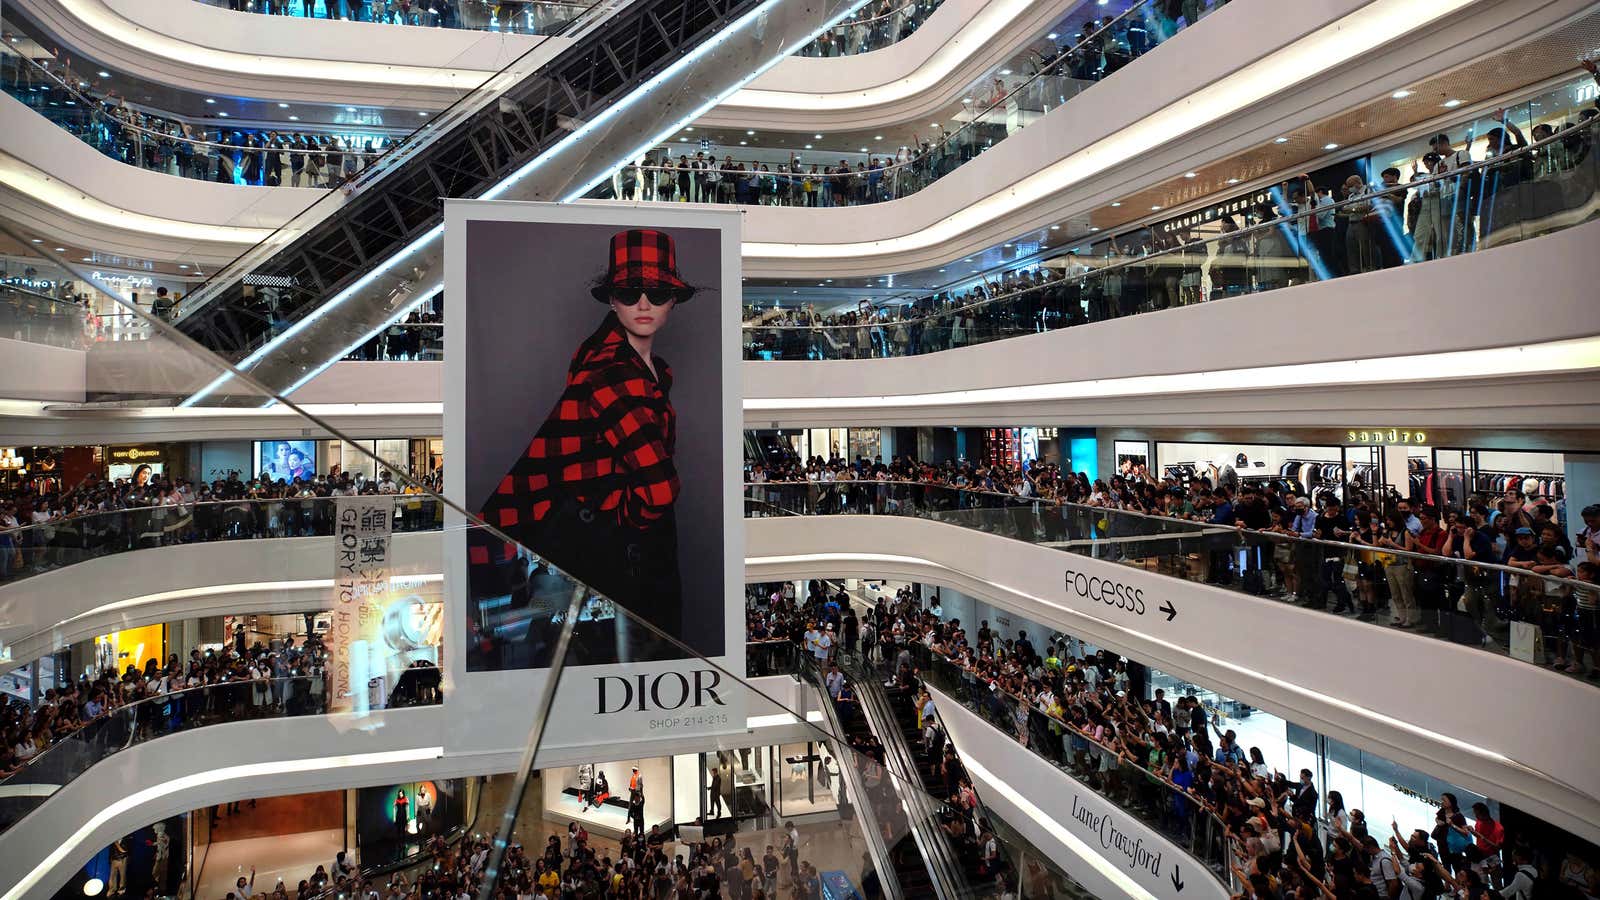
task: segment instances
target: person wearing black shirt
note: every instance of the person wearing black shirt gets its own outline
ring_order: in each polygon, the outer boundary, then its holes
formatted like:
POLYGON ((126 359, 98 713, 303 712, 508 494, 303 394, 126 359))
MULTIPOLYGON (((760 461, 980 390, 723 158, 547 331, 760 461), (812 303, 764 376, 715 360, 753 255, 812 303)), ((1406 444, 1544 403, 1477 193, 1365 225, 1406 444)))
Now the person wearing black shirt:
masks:
MULTIPOLYGON (((1333 610, 1335 614, 1354 612, 1349 592, 1343 577, 1344 553, 1332 547, 1322 547, 1319 551, 1322 555, 1321 575, 1324 591, 1333 593, 1337 601, 1333 610)), ((1345 541, 1349 535, 1348 523, 1343 514, 1340 503, 1337 499, 1329 498, 1313 526, 1320 540, 1336 542, 1345 541)))

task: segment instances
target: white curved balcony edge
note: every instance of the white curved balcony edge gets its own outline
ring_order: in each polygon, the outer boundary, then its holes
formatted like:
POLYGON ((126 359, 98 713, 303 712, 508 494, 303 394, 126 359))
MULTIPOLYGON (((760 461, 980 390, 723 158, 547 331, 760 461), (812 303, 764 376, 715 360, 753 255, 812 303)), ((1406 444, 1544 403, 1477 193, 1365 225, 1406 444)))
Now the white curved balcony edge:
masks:
POLYGON ((1078 217, 1147 186, 1269 142, 1277 136, 1314 125, 1444 70, 1484 58, 1535 35, 1587 8, 1584 0, 1449 0, 1329 0, 1288 14, 1275 0, 1235 0, 1104 80, 915 194, 873 206, 832 208, 749 208, 742 240, 746 276, 812 279, 823 264, 832 278, 878 275, 945 265, 1024 233, 1078 217))
MULTIPOLYGON (((160 818, 245 798, 382 785, 428 778, 464 777, 514 771, 520 761, 521 747, 483 753, 446 753, 443 743, 449 722, 443 705, 368 712, 260 720, 214 725, 166 736, 129 748, 95 765, 57 791, 16 826, 0 834, 0 900, 46 900, 81 866, 115 839, 160 818)), ((748 709, 750 724, 746 735, 718 742, 718 747, 759 746, 815 739, 816 732, 788 712, 810 710, 800 685, 786 675, 747 681, 778 704, 753 696, 748 709)), ((606 747, 541 748, 535 763, 541 768, 605 759, 606 747)), ((666 755, 707 750, 706 740, 660 740, 658 751, 666 755)), ((505 702, 527 701, 526 689, 507 673, 505 702)), ((499 810, 485 810, 492 819, 499 810)))
POLYGON ((1508 801, 1592 841, 1600 831, 1600 775, 1589 762, 1589 751, 1600 738, 1600 722, 1574 720, 1566 711, 1594 707, 1596 687, 1538 667, 1478 650, 1320 613, 943 523, 898 517, 838 516, 821 526, 800 516, 747 521, 746 578, 757 581, 846 575, 880 577, 948 585, 1089 641, 1194 681, 1389 758, 1508 801), (1143 590, 1148 612, 1141 617, 1071 594, 1062 586, 1067 571, 1096 576, 1143 590), (1155 607, 1168 600, 1178 612, 1170 623, 1155 607), (1451 699, 1475 698, 1474 702, 1443 702, 1442 684, 1451 699))
MULTIPOLYGON (((822 526, 806 517, 747 520, 746 579, 755 581, 847 575, 898 578, 950 586, 1305 724, 1487 794, 1509 797, 1547 820, 1594 839, 1600 832, 1600 774, 1587 764, 1587 751, 1600 737, 1600 722, 1568 713, 1595 705, 1597 688, 1541 668, 1492 654, 1034 545, 957 526, 903 517, 837 516, 822 526), (1108 578, 1144 590, 1149 614, 1139 617, 1066 595, 1061 583, 1067 570, 1108 578), (1479 698, 1475 703, 1439 703, 1441 683, 1457 696, 1479 698), (1179 611, 1171 623, 1153 611, 1169 598, 1179 611), (1413 678, 1424 667, 1431 678, 1413 678), (1499 712, 1484 716, 1485 703, 1499 712)), ((133 627, 227 608, 256 610, 264 598, 291 604, 315 598, 315 588, 288 587, 274 599, 271 583, 322 578, 330 568, 327 538, 237 541, 146 550, 80 563, 0 588, 0 609, 8 614, 7 635, 33 634, 64 621, 63 632, 96 633, 97 628, 133 627)), ((436 532, 397 536, 396 556, 409 576, 437 575, 443 541, 436 532)))
MULTIPOLYGON (((71 47, 128 73, 188 89, 212 90, 227 95, 313 102, 436 109, 531 49, 535 60, 549 59, 570 44, 570 38, 523 35, 241 14, 184 0, 17 0, 71 47)), ((711 112, 708 123, 811 130, 819 101, 838 115, 868 115, 856 127, 871 127, 922 115, 938 97, 946 98, 1054 20, 1079 0, 947 0, 914 35, 880 51, 826 60, 791 56, 761 76, 749 87, 757 93, 733 97, 728 107, 711 112), (902 100, 911 104, 903 114, 894 111, 902 100)))
POLYGON ((173 176, 139 168, 111 159, 7 94, 0 94, 0 114, 10 126, 0 132, 0 198, 9 221, 73 244, 145 258, 193 261, 219 257, 225 262, 255 244, 328 192, 318 189, 234 185, 173 176))
MULTIPOLYGON (((1260 414, 1293 417, 1297 408, 1318 416, 1346 401, 1338 391, 1359 390, 1352 406, 1405 404, 1434 426, 1485 424, 1472 409, 1502 407, 1495 392, 1476 393, 1476 403, 1452 400, 1459 387, 1439 378, 1492 378, 1522 371, 1516 360, 1468 352, 1586 339, 1600 332, 1587 260, 1600 241, 1600 220, 1479 253, 1122 318, 919 356, 860 360, 748 362, 743 373, 747 423, 873 424, 982 419, 985 424, 1043 414, 1104 426, 1169 414, 1185 424, 1216 425, 1228 417, 1260 414), (1472 315, 1451 315, 1468 297, 1518 297, 1518 303, 1474 303, 1472 315), (1407 359, 1389 367, 1343 361, 1407 359), (1419 355, 1451 355, 1458 369, 1447 370, 1450 359, 1412 360, 1419 355), (1257 374, 1224 382, 1220 375, 1248 369, 1257 374), (1540 291, 1525 289, 1530 272, 1539 272, 1540 291), (1170 349, 1172 353, 1129 353, 1135 347, 1170 349), (1180 408, 1168 409, 1161 397, 1182 397, 1180 408), (1323 399, 1303 395, 1314 387, 1324 389, 1323 399)), ((1594 421, 1570 417, 1579 410, 1547 411, 1578 427, 1594 421)), ((1582 400, 1575 394, 1547 396, 1544 401, 1582 400)), ((1600 352, 1593 352, 1587 365, 1600 367, 1600 352)), ((1555 356, 1526 362, 1555 363, 1555 356)))

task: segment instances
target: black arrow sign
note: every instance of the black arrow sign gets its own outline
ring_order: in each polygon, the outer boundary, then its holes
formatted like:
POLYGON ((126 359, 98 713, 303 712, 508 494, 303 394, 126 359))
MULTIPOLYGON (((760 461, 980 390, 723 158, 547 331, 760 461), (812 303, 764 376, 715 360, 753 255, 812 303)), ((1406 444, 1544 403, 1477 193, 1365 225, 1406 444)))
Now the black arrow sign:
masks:
POLYGON ((1175 617, 1177 612, 1170 600, 1164 602, 1163 606, 1158 607, 1158 611, 1166 613, 1167 621, 1172 621, 1175 617))
POLYGON ((1184 883, 1181 878, 1179 872, 1178 867, 1174 865, 1171 877, 1171 880, 1176 891, 1181 892, 1184 888, 1184 883))

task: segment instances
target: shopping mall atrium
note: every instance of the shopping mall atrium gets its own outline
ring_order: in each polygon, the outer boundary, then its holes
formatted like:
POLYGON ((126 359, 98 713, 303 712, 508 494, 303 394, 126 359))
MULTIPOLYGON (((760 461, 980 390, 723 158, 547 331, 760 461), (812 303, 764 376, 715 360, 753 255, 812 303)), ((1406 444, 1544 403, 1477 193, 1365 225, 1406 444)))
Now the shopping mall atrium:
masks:
POLYGON ((1588 268, 1600 259, 1600 2, 1572 0, 2 0, 0 31, 0 900, 1081 900, 1600 900, 1600 293, 1588 268))

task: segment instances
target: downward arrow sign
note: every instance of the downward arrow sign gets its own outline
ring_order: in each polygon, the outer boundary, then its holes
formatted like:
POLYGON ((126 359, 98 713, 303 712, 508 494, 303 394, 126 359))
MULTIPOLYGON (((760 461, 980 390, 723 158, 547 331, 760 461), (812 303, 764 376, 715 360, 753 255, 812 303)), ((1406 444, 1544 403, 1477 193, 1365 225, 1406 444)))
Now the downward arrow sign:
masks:
POLYGON ((1158 611, 1166 613, 1167 621, 1172 621, 1178 612, 1168 599, 1163 606, 1158 607, 1158 611))
POLYGON ((1181 892, 1184 888, 1185 885, 1180 876, 1178 868, 1175 864, 1172 873, 1171 880, 1176 891, 1181 892))

